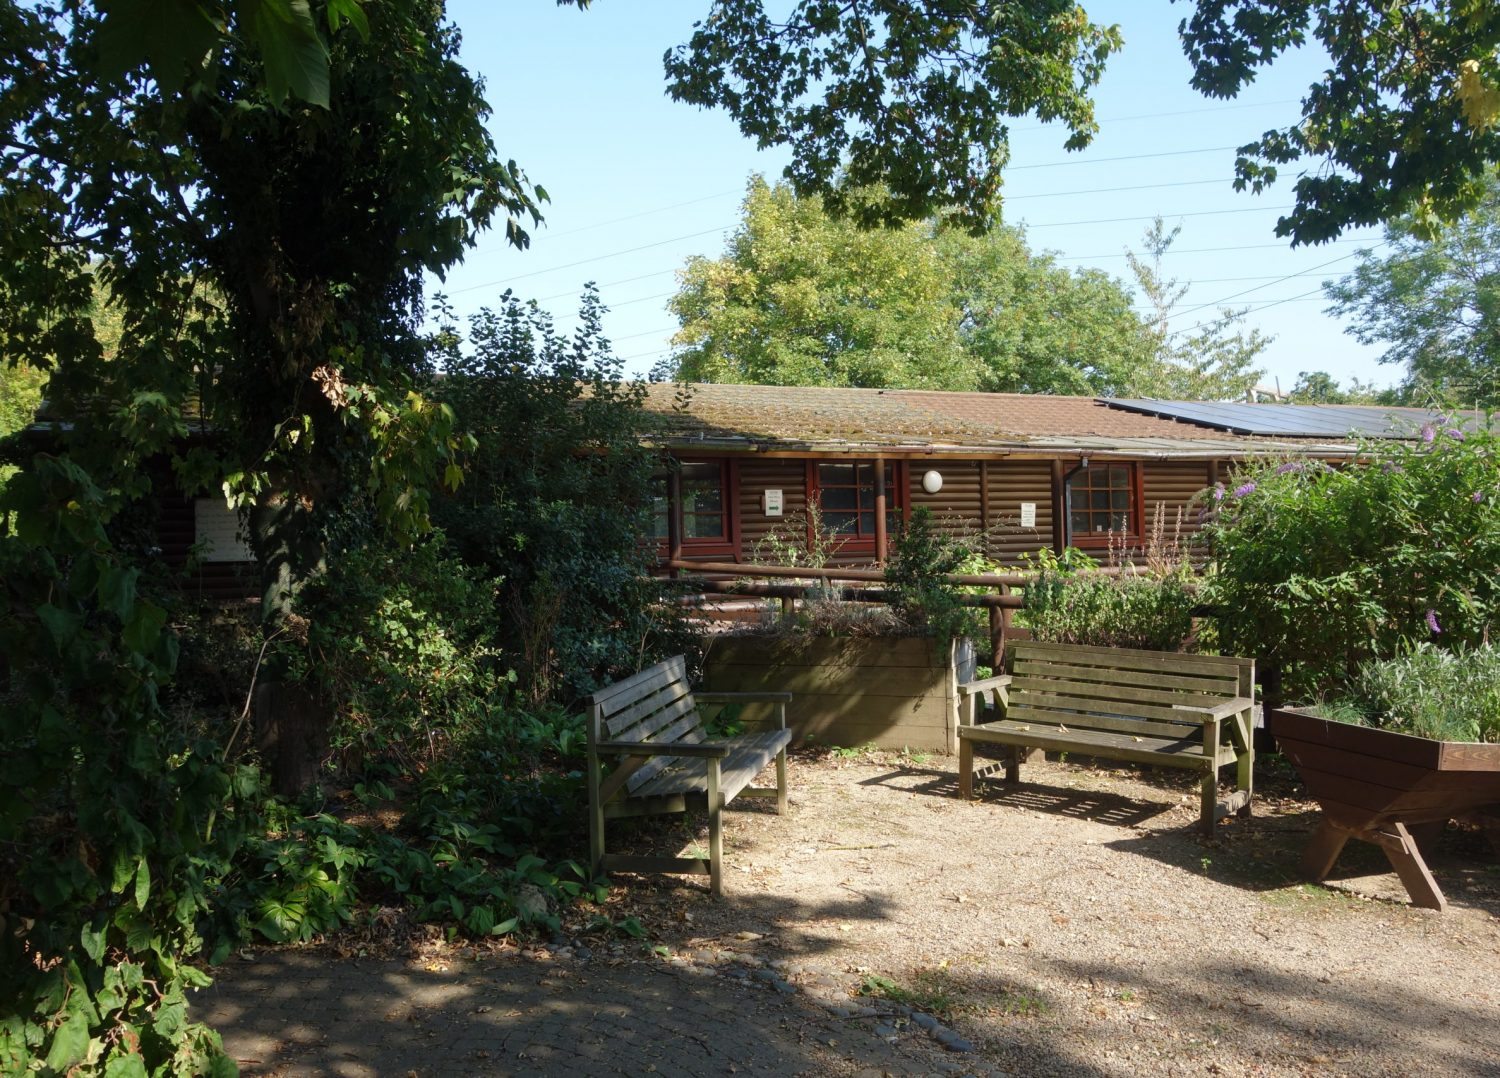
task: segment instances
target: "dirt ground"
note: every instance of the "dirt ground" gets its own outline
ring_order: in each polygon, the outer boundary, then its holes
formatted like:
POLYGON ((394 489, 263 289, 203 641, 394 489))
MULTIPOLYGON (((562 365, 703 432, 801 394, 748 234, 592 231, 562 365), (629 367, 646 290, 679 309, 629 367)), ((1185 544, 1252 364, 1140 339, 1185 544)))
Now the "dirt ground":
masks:
MULTIPOLYGON (((762 803, 741 799, 726 816, 724 898, 715 902, 697 880, 619 875, 611 915, 637 917, 666 955, 710 960, 750 950, 810 994, 837 997, 884 996, 936 1015, 975 1046, 974 1063, 1025 1075, 1500 1075, 1500 867, 1480 834, 1452 825, 1428 859, 1451 904, 1445 913, 1413 909, 1378 849, 1351 843, 1326 887, 1299 883, 1296 860, 1318 817, 1279 758, 1261 758, 1254 818, 1225 821, 1212 840, 1199 836, 1196 779, 1180 774, 1072 760, 1027 766, 1020 786, 981 782, 978 801, 960 802, 953 757, 834 750, 793 759, 791 813, 779 818, 762 803)), ((706 828, 657 821, 628 835, 628 845, 660 852, 706 848, 706 828)))

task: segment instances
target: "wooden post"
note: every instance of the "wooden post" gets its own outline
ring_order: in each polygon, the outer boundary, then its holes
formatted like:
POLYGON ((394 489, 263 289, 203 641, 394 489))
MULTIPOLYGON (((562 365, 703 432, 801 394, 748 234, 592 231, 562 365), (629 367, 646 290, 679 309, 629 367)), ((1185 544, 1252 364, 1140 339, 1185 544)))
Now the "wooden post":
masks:
POLYGON ((1053 459, 1051 463, 1051 495, 1053 512, 1052 517, 1052 537, 1054 552, 1060 555, 1066 547, 1066 526, 1068 509, 1065 496, 1065 477, 1063 460, 1053 459))
POLYGON ((877 456, 874 464, 875 474, 875 552, 877 565, 886 565, 888 540, 886 522, 887 492, 885 480, 884 461, 877 456))
POLYGON ((722 813, 723 807, 720 795, 720 759, 710 757, 707 761, 707 783, 706 794, 710 827, 710 844, 709 848, 710 872, 710 891, 716 897, 722 894, 721 864, 722 860, 722 813))
MULTIPOLYGON (((678 468, 671 468, 668 477, 668 538, 670 558, 673 562, 680 561, 683 556, 682 533, 683 529, 680 472, 678 468)), ((671 579, 677 579, 680 571, 673 567, 669 571, 671 579)))
POLYGON ((990 553, 990 530, 988 467, 988 461, 981 460, 978 465, 979 471, 979 480, 981 548, 981 553, 988 557, 990 553))

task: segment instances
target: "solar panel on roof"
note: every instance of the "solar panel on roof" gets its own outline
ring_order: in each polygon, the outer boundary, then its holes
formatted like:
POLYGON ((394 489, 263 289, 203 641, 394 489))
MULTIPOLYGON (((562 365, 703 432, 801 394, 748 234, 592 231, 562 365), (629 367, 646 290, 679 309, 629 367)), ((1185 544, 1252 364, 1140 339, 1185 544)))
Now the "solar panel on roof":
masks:
POLYGON ((1436 421, 1439 416, 1417 409, 1402 409, 1372 406, 1225 403, 1101 398, 1102 403, 1118 409, 1180 421, 1245 435, 1346 438, 1352 434, 1379 438, 1410 437, 1416 434, 1424 423, 1436 421))

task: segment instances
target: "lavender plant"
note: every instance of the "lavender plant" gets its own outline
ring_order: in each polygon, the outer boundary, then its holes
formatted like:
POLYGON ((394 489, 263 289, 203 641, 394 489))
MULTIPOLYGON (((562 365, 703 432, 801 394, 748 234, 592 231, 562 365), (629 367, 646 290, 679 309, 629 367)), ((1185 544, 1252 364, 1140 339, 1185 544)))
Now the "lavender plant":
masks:
POLYGON ((1219 620, 1223 650, 1279 663, 1287 698, 1337 696, 1354 683, 1366 661, 1399 657, 1423 642, 1448 651, 1485 644, 1500 621, 1500 452, 1488 423, 1463 426, 1454 421, 1428 426, 1418 440, 1370 442, 1361 448, 1360 462, 1338 467, 1314 460, 1276 462, 1241 474, 1233 488, 1214 490, 1206 523, 1215 567, 1203 597, 1227 613, 1219 620))

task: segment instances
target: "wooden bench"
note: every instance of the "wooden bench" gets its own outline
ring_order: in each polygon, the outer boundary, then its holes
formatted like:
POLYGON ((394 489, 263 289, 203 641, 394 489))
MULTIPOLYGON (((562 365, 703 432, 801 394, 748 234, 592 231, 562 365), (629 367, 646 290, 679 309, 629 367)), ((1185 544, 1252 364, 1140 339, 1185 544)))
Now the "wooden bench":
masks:
POLYGON ((958 686, 964 704, 959 731, 959 793, 966 799, 973 795, 975 745, 995 744, 1007 747, 1002 759, 1007 782, 1019 782, 1020 764, 1032 750, 1064 751, 1117 760, 1190 769, 1203 772, 1201 825, 1210 834, 1217 819, 1232 812, 1249 815, 1253 780, 1253 723, 1254 663, 1251 659, 1016 641, 1006 648, 1008 673, 958 686), (1218 768, 1236 763, 1236 791, 1222 800, 1218 795, 1218 768), (1000 716, 987 721, 985 711, 1000 716))
POLYGON ((722 808, 739 795, 775 797, 779 815, 787 810, 786 750, 792 735, 786 724, 786 708, 791 692, 695 693, 688 686, 685 657, 676 656, 592 694, 587 733, 587 764, 590 807, 590 856, 593 873, 624 871, 708 874, 713 895, 721 894, 722 808), (605 821, 613 818, 685 812, 691 809, 706 809, 710 826, 709 859, 609 854, 606 849, 605 821), (698 705, 763 702, 775 704, 777 729, 710 741, 698 705), (778 784, 773 788, 753 788, 748 785, 774 758, 778 784))

